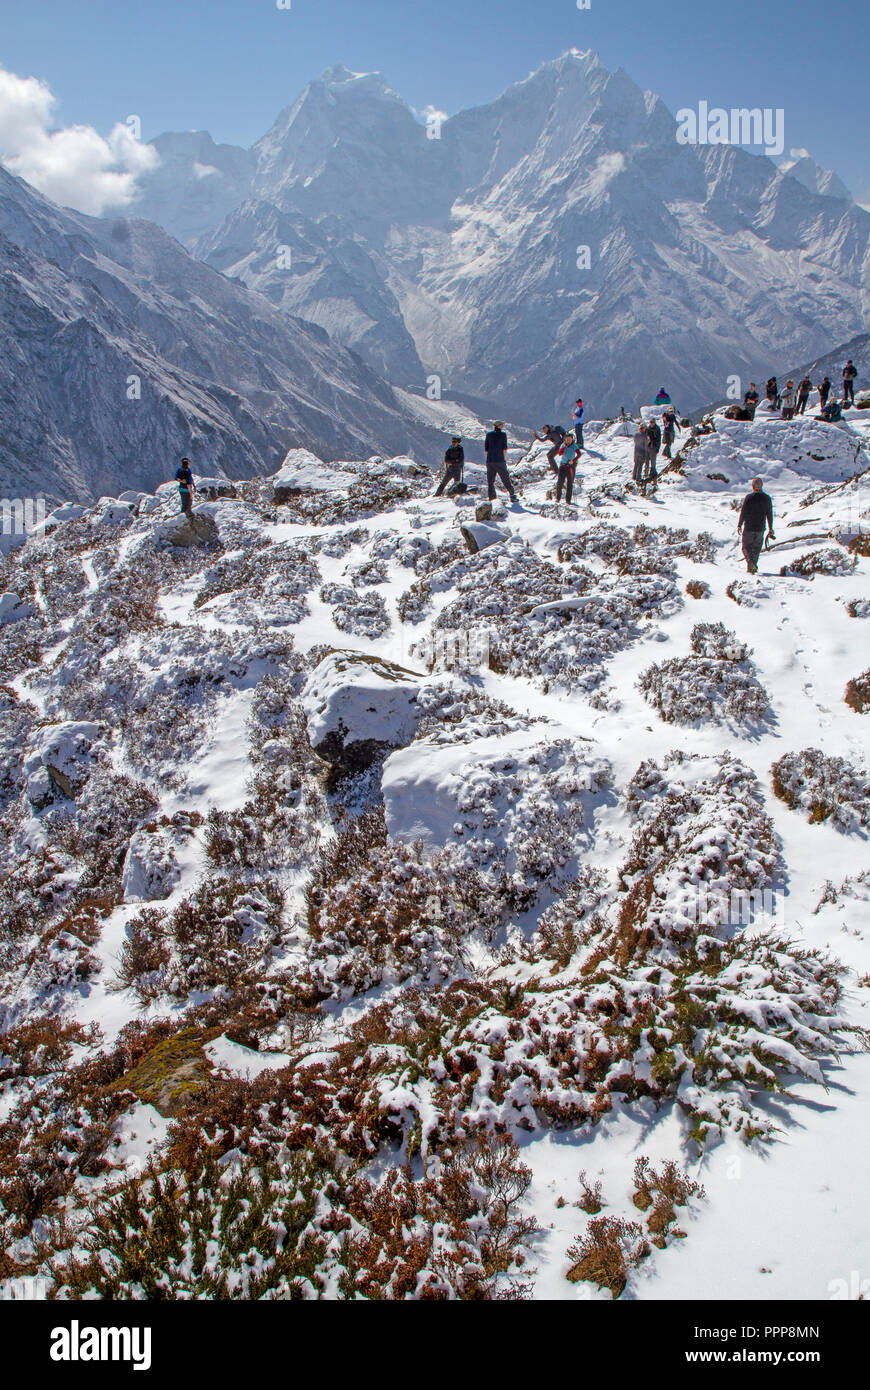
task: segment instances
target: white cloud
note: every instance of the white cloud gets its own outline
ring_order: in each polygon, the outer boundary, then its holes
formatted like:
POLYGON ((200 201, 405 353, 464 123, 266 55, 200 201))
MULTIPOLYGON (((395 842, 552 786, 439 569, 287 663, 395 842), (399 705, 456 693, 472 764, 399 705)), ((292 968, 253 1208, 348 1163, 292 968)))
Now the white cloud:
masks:
POLYGON ((156 150, 138 140, 128 125, 118 122, 106 139, 90 126, 76 125, 63 129, 50 129, 56 99, 47 85, 34 77, 24 78, 0 68, 0 162, 12 173, 18 175, 55 202, 94 215, 126 207, 136 195, 136 177, 160 163, 156 150))
POLYGON ((198 181, 213 175, 219 174, 219 170, 215 166, 207 165, 197 162, 193 162, 193 173, 198 181))
POLYGON ((790 150, 790 155, 792 159, 797 160, 804 158, 810 158, 810 152, 806 148, 798 147, 792 147, 790 150))

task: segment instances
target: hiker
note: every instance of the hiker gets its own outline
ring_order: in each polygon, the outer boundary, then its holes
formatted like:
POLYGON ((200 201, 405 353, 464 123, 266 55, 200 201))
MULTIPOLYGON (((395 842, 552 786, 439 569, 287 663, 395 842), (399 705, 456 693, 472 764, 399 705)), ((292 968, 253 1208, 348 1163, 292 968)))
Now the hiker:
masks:
POLYGON ((464 451, 461 441, 461 436, 453 436, 450 447, 446 451, 444 457, 445 468, 444 473, 434 495, 440 498, 448 484, 453 484, 454 490, 463 483, 464 451))
POLYGON ((650 464, 649 479, 655 482, 658 478, 657 469, 657 460, 662 441, 662 435, 658 422, 652 418, 647 424, 647 434, 649 450, 649 460, 650 464))
POLYGON ((573 413, 572 426, 575 440, 578 451, 584 449, 583 430, 584 407, 582 398, 578 398, 575 404, 575 408, 573 413))
POLYGON ((798 384, 797 393, 797 413, 803 415, 805 411, 812 385, 809 375, 805 375, 798 384))
POLYGON ((784 391, 781 396, 781 403, 782 407, 781 416, 782 420, 793 420, 795 414, 796 400, 793 381, 789 380, 784 391))
POLYGON ((672 460, 671 449, 674 442, 677 425, 676 415, 673 406, 669 406, 662 415, 662 425, 663 457, 672 460))
POLYGON ((831 397, 826 403, 820 412, 819 418, 829 423, 842 421, 842 412, 840 403, 836 397, 831 397))
POLYGON ((576 466, 579 450, 574 436, 570 431, 566 436, 558 455, 559 463, 555 497, 558 504, 561 500, 563 485, 565 489, 565 500, 567 504, 571 505, 576 466))
POLYGON ((768 381, 766 387, 766 398, 770 401, 773 408, 778 410, 780 402, 777 380, 776 377, 771 377, 768 381))
POLYGON ((646 469, 649 461, 650 451, 647 427, 646 423, 641 423, 637 432, 634 437, 634 456, 633 481, 640 486, 646 485, 646 469))
POLYGON ((660 387, 654 401, 654 405, 671 405, 671 397, 665 389, 664 387, 660 387))
POLYGON ((763 481, 759 476, 752 480, 752 490, 743 500, 737 526, 738 535, 742 534, 742 550, 747 566, 748 573, 753 574, 757 573, 758 560, 765 540, 765 528, 769 529, 769 539, 774 539, 772 499, 763 490, 763 481))
POLYGON ((849 359, 842 372, 843 382, 843 398, 842 403, 843 407, 854 406, 854 382, 857 376, 857 370, 854 366, 852 359, 849 359))
POLYGON ((832 388, 832 384, 829 378, 825 376, 817 388, 820 396, 820 408, 824 410, 832 388))
POLYGON ((504 422, 498 420, 493 423, 493 429, 485 435, 485 453, 487 477, 488 498, 492 501, 496 499, 496 479, 500 480, 508 492, 512 503, 518 502, 517 495, 507 470, 505 460, 507 445, 507 437, 504 431, 504 422))
POLYGON ((755 413, 759 400, 759 394, 754 382, 751 382, 749 387, 744 396, 744 407, 749 413, 749 420, 754 419, 755 413))
POLYGON ((192 498, 196 490, 189 458, 182 458, 181 465, 175 475, 175 479, 179 486, 179 495, 182 512, 188 516, 192 516, 192 498))
POLYGON ((540 442, 549 441, 552 447, 547 451, 547 458, 550 469, 554 474, 558 473, 558 466, 556 462, 556 457, 566 437, 566 433, 559 425, 551 426, 545 423, 540 434, 534 430, 534 438, 540 442))

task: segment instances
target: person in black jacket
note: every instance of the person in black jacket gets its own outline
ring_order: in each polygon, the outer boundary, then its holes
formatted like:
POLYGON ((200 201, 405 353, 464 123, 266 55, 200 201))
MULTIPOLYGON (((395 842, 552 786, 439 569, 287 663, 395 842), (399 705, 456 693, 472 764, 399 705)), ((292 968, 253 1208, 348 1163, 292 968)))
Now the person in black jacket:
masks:
POLYGON ((547 451, 547 458, 550 469, 554 474, 558 474, 558 465, 556 461, 556 457, 566 437, 565 432, 560 425, 552 426, 545 424, 540 434, 534 430, 534 438, 540 442, 547 441, 553 446, 547 451))
POLYGON ((764 543, 766 527, 769 532, 769 538, 774 540, 772 499, 763 490, 763 481, 759 476, 752 480, 752 491, 744 498, 737 525, 738 535, 742 533, 742 551, 750 574, 757 573, 758 560, 764 543))
POLYGON ((192 516, 192 499, 196 490, 189 458, 183 458, 180 467, 176 472, 175 479, 179 486, 179 495, 182 511, 187 516, 192 516))
POLYGON ((850 405, 854 406, 854 383, 858 373, 851 359, 849 359, 842 372, 843 382, 843 395, 842 406, 845 407, 850 405))
POLYGON ((464 453, 460 436, 453 436, 450 448, 446 450, 444 458, 445 470, 435 494, 436 497, 441 496, 448 484, 461 485, 464 465, 464 453))
POLYGON ((754 420, 755 411, 759 401, 759 394, 754 382, 750 382, 749 388, 744 396, 744 407, 749 413, 749 418, 754 420))
POLYGON ((649 481, 656 482, 658 477, 657 470, 657 460, 662 440, 661 430, 656 419, 652 418, 648 421, 647 432, 649 455, 649 481))
POLYGON ((780 396, 776 377, 771 377, 768 381, 766 387, 766 397, 775 410, 780 408, 780 396))
POLYGON ((826 375, 818 386, 820 397, 820 408, 824 410, 832 388, 832 384, 826 375))
POLYGON ((517 494, 507 470, 505 460, 508 440, 501 421, 495 421, 493 429, 485 435, 485 452, 488 494, 489 500, 495 500, 496 496, 495 482, 499 479, 508 492, 512 503, 517 502, 517 494))
POLYGON ((804 414, 812 386, 811 380, 809 376, 805 375, 798 384, 797 391, 797 403, 796 414, 804 414))

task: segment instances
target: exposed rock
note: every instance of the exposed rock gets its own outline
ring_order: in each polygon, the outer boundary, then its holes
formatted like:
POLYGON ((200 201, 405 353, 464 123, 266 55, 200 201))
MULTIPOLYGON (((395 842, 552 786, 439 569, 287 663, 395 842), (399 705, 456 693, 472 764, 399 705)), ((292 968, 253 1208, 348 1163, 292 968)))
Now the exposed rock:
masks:
POLYGON ((158 546, 169 545, 185 548, 190 546, 214 544, 218 539, 218 527, 213 518, 195 510, 190 516, 182 514, 167 521, 158 526, 155 532, 155 542, 158 546))
POLYGON ((94 749, 104 731, 102 724, 86 722, 66 722, 42 726, 34 731, 29 738, 24 762, 27 796, 35 809, 40 809, 54 799, 54 788, 58 788, 64 796, 73 799, 89 777, 96 760, 94 749))
POLYGON ((26 603, 14 592, 0 593, 0 626, 26 619, 33 616, 35 610, 32 605, 26 603))
POLYGON ((413 738, 423 712, 416 700, 425 677, 387 661, 357 652, 335 651, 326 656, 315 669, 302 692, 301 701, 306 714, 309 735, 314 751, 341 775, 350 775, 371 766, 383 753, 407 745, 413 738))
POLYGON ((476 553, 490 546, 509 539, 510 534, 484 522, 477 521, 473 523, 463 524, 460 529, 469 552, 476 553))

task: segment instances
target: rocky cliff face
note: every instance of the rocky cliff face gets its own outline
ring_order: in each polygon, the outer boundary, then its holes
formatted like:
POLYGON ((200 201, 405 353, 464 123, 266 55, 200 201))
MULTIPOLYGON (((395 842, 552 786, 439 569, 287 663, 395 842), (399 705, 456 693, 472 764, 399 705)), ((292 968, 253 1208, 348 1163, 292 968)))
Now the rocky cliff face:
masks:
POLYGON ((354 354, 334 344, 322 329, 281 312, 262 297, 204 265, 153 223, 96 219, 58 209, 19 180, 0 170, 0 486, 7 496, 87 499, 126 488, 153 489, 186 453, 200 472, 242 478, 278 462, 291 444, 317 448, 326 455, 367 456, 385 437, 396 452, 429 454, 441 441, 382 380, 354 354))

